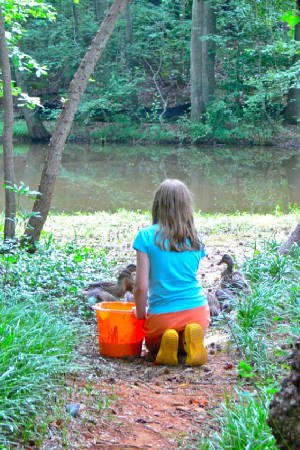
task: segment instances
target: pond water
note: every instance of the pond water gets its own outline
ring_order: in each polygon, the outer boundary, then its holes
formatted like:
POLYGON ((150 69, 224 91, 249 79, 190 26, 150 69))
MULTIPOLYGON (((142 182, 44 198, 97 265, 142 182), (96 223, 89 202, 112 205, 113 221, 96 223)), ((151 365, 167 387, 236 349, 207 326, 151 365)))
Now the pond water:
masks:
MULTIPOLYGON (((66 145, 52 203, 52 211, 63 212, 72 212, 77 211, 90 212, 102 210, 114 211, 120 208, 150 210, 153 193, 158 184, 167 177, 180 179, 186 183, 192 191, 195 209, 206 213, 246 211, 264 213, 273 211, 278 205, 282 211, 287 211, 289 206, 295 204, 299 206, 299 187, 300 181, 299 152, 271 147, 252 147, 204 146, 198 147, 111 145, 66 145)), ((47 146, 22 144, 14 146, 16 182, 24 181, 30 188, 36 190, 40 179, 41 171, 47 150, 47 146)), ((4 203, 4 191, 2 187, 0 202, 3 209, 4 203)))

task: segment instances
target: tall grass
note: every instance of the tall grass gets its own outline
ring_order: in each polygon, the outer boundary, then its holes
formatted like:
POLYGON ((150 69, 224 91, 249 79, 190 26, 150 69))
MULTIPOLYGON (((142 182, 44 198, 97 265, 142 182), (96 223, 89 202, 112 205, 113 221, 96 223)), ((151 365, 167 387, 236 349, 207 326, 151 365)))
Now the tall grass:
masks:
POLYGON ((38 442, 39 428, 47 413, 51 412, 53 396, 57 394, 61 376, 68 372, 79 369, 76 361, 78 357, 77 350, 78 344, 88 332, 83 320, 89 313, 79 292, 89 277, 100 276, 99 272, 108 270, 104 254, 85 247, 79 247, 71 243, 61 246, 55 245, 49 237, 33 256, 20 249, 14 249, 9 253, 0 253, 1 272, 0 316, 0 448, 20 448, 16 442, 26 440, 30 435, 38 442))
POLYGON ((266 422, 270 400, 273 394, 278 390, 279 380, 288 375, 289 368, 285 363, 287 352, 284 348, 289 344, 295 341, 300 332, 300 289, 299 285, 300 267, 300 249, 296 245, 290 255, 279 256, 278 251, 279 245, 274 241, 264 242, 262 249, 254 248, 253 256, 245 260, 244 271, 250 281, 252 289, 252 295, 241 297, 234 306, 236 313, 236 318, 232 320, 225 318, 225 323, 240 355, 241 359, 238 369, 241 378, 239 387, 236 393, 236 399, 227 399, 213 420, 217 421, 220 431, 208 437, 202 436, 199 443, 198 448, 202 450, 277 450, 276 443, 266 422))
POLYGON ((0 329, 0 427, 2 431, 0 438, 0 444, 8 444, 9 436, 21 434, 25 425, 34 420, 34 416, 41 413, 41 406, 50 407, 50 401, 56 391, 58 382, 58 376, 71 369, 74 356, 74 348, 82 337, 79 323, 75 319, 71 321, 57 313, 54 308, 39 301, 22 300, 15 297, 11 304, 4 301, 0 307, 1 324, 0 329))

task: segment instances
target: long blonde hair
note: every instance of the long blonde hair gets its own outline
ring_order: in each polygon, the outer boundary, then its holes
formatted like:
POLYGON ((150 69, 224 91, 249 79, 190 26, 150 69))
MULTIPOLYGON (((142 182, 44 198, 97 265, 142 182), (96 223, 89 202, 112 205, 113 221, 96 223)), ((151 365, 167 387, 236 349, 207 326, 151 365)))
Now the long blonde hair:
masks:
POLYGON ((166 179, 159 186, 155 194, 152 206, 152 224, 158 224, 158 229, 155 235, 155 242, 161 249, 179 252, 187 250, 200 250, 202 246, 196 231, 193 218, 191 196, 189 191, 185 184, 179 180, 175 179, 166 179))

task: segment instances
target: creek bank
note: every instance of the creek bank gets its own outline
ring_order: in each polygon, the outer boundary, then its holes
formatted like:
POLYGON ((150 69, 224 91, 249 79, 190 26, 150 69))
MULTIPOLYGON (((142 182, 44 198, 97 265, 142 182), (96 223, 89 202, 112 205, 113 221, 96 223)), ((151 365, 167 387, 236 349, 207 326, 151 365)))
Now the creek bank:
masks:
MULTIPOLYGON (((127 122, 93 122, 90 124, 82 125, 78 122, 74 122, 69 136, 67 142, 71 143, 100 144, 104 145, 109 143, 122 144, 127 143, 137 145, 137 144, 150 145, 156 144, 165 145, 228 145, 239 146, 243 145, 252 146, 266 146, 290 149, 298 148, 300 143, 299 128, 297 125, 279 125, 276 134, 267 129, 253 127, 251 130, 242 126, 234 129, 222 127, 215 129, 206 129, 204 123, 194 124, 188 121, 182 122, 167 122, 163 124, 155 123, 137 123, 129 121, 127 122)), ((32 142, 28 134, 25 121, 18 120, 18 126, 14 128, 14 143, 32 142)), ((54 130, 55 121, 44 121, 44 124, 50 133, 54 130)), ((0 131, 4 125, 0 124, 0 131)))

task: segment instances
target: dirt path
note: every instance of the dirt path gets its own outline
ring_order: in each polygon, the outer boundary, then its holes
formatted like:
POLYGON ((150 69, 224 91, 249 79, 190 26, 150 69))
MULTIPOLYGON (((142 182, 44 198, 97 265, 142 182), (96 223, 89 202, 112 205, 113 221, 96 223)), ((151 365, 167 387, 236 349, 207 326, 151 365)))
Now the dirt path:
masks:
POLYGON ((81 404, 77 417, 73 417, 69 414, 61 414, 65 417, 49 423, 50 435, 44 442, 42 449, 57 449, 64 448, 68 442, 67 448, 76 449, 112 450, 131 449, 162 449, 193 448, 193 440, 199 432, 208 432, 209 428, 215 429, 213 414, 224 399, 224 393, 231 393, 236 382, 235 357, 229 351, 225 335, 210 331, 206 339, 209 356, 207 364, 201 367, 187 367, 182 363, 172 367, 159 366, 145 360, 143 356, 132 361, 117 359, 104 358, 99 355, 98 345, 94 345, 97 338, 91 340, 91 344, 81 356, 90 366, 89 375, 66 378, 66 387, 63 400, 64 404, 81 404))

